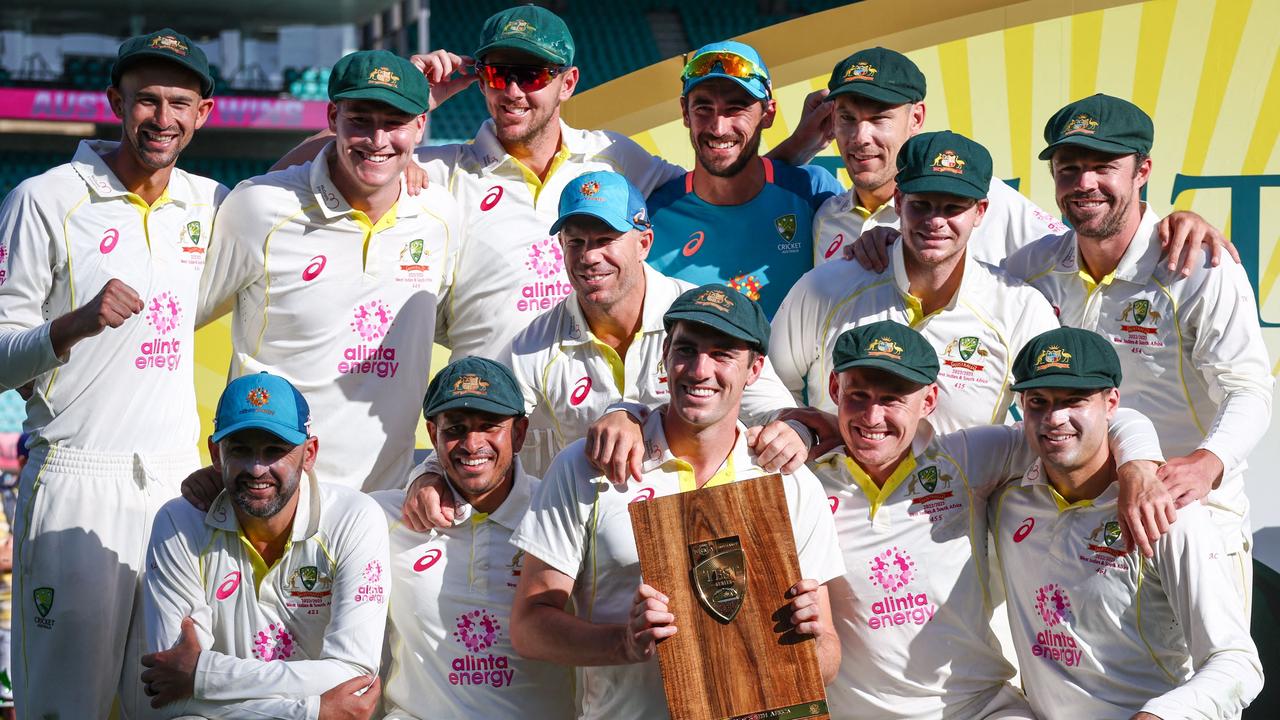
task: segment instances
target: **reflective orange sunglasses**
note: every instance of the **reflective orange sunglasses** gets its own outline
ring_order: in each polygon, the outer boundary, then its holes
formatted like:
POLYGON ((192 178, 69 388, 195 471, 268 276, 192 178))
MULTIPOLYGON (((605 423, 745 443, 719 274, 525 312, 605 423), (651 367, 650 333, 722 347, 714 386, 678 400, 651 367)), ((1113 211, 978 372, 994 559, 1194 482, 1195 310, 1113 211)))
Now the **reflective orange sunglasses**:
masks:
POLYGON ((525 92, 534 92, 547 86, 558 75, 566 70, 566 66, 541 66, 488 64, 476 62, 475 67, 477 74, 492 90, 505 90, 508 83, 512 83, 525 92))
POLYGON ((718 65, 720 73, 739 79, 760 79, 768 86, 768 74, 752 60, 735 53, 717 50, 699 54, 687 60, 681 78, 682 83, 694 78, 703 77, 715 71, 718 65))

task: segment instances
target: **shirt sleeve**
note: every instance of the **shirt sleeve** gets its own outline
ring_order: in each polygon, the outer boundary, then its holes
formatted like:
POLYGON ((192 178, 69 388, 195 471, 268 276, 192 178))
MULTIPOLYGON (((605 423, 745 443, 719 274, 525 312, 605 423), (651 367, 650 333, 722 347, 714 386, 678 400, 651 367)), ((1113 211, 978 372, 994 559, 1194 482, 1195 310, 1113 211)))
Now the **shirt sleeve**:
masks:
POLYGON ((637 188, 642 195, 647 197, 656 189, 672 179, 683 176, 686 172, 683 168, 650 153, 633 140, 617 133, 607 132, 613 143, 601 155, 608 161, 637 188))
POLYGON ((32 186, 27 182, 10 192, 0 209, 0 390, 20 387, 32 379, 66 362, 55 356, 49 333, 51 324, 46 321, 43 308, 51 292, 55 274, 64 274, 66 259, 57 249, 56 240, 62 231, 40 210, 32 186))
MULTIPOLYGON (((447 235, 447 239, 441 285, 438 295, 436 310, 435 342, 452 350, 452 343, 449 332, 452 315, 453 290, 456 279, 458 265, 466 237, 466 232, 462 209, 447 191, 440 193, 449 199, 449 207, 443 218, 447 235)), ((442 165, 433 162, 432 166, 442 165)), ((430 181, 435 182, 434 176, 430 181)))
POLYGON ((763 369, 755 382, 744 389, 740 411, 740 419, 749 426, 766 424, 772 420, 781 409, 796 407, 795 399, 774 370, 771 361, 766 357, 763 369))
POLYGON ((1216 529, 1202 506, 1194 505, 1179 511, 1179 521, 1156 543, 1154 563, 1171 606, 1186 639, 1194 671, 1190 678, 1174 689, 1150 700, 1141 710, 1163 718, 1235 718, 1261 692, 1263 677, 1257 649, 1250 635, 1242 598, 1236 593, 1222 590, 1235 585, 1229 559, 1216 529))
POLYGON ((1128 408, 1121 407, 1116 410, 1109 427, 1109 442, 1117 467, 1133 461, 1150 461, 1162 464, 1165 460, 1154 424, 1141 412, 1128 408))
MULTIPOLYGON (((1005 242, 1003 255, 1011 255, 1021 248, 1044 236, 1060 234, 1069 230, 1057 217, 1041 208, 1029 199, 1000 179, 993 179, 989 191, 989 196, 992 200, 992 205, 999 203, 1003 211, 1003 217, 999 218, 1004 227, 993 228, 1002 231, 1005 242)), ((991 251, 997 251, 997 248, 987 248, 991 251)))
POLYGON ((846 573, 846 568, 836 532, 833 516, 825 493, 820 482, 807 467, 801 467, 796 473, 784 477, 784 486, 793 490, 788 495, 791 524, 796 546, 802 579, 813 579, 825 583, 846 573))
POLYGON ((247 182, 240 185, 227 196, 216 214, 207 259, 200 280, 196 322, 197 329, 230 312, 234 306, 237 294, 264 274, 263 246, 270 231, 278 221, 276 213, 256 202, 253 196, 268 190, 247 182))
MULTIPOLYGON (((382 511, 372 499, 364 496, 350 496, 339 500, 347 505, 346 521, 337 526, 332 549, 337 569, 333 584, 330 620, 324 634, 322 658, 284 662, 265 662, 210 652, 202 652, 196 668, 194 695, 197 699, 216 701, 242 700, 269 695, 296 697, 318 696, 328 689, 359 675, 377 675, 381 657, 390 564, 386 523, 382 511)), ((331 512, 341 511, 336 504, 325 508, 331 512)))
POLYGON ((846 189, 842 186, 836 176, 826 168, 815 164, 809 164, 800 168, 808 175, 810 182, 811 198, 810 203, 815 212, 827 199, 844 193, 846 189))
POLYGON ((1221 283, 1208 283, 1196 309, 1196 335, 1192 351, 1192 361, 1208 383, 1210 396, 1219 403, 1218 411, 1200 446, 1214 453, 1224 464, 1224 472, 1229 473, 1244 462, 1266 432, 1270 422, 1274 381, 1266 347, 1261 334, 1253 291, 1242 265, 1227 263, 1208 272, 1221 283))
POLYGON ((587 497, 581 492, 586 483, 580 479, 587 471, 585 459, 583 455, 584 441, 576 441, 558 454, 534 493, 529 508, 511 539, 511 543, 569 577, 576 579, 580 573, 587 548, 587 526, 595 507, 595 496, 587 497))
MULTIPOLYGON (((812 291, 818 269, 807 273, 795 284, 787 294, 771 322, 771 334, 768 357, 779 379, 796 402, 804 402, 808 373, 821 352, 820 326, 828 309, 818 293, 812 291)), ((825 388, 810 388, 809 392, 827 392, 825 388)), ((808 405, 818 404, 810 399, 808 405)))

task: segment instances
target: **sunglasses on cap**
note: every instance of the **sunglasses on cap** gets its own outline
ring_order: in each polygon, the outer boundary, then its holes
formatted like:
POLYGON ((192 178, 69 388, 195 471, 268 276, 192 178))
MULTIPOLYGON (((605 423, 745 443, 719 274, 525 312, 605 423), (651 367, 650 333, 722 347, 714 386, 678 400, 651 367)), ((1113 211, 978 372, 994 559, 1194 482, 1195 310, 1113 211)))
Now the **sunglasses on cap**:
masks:
POLYGON ((686 58, 686 62, 680 81, 685 82, 691 79, 703 77, 715 72, 739 79, 760 79, 768 86, 768 75, 761 67, 751 60, 738 54, 726 51, 711 51, 699 54, 690 59, 686 58))
POLYGON ((547 86, 558 75, 566 70, 566 66, 543 66, 488 64, 476 62, 475 67, 477 74, 489 88, 496 90, 505 90, 508 83, 512 83, 525 92, 534 92, 547 86))

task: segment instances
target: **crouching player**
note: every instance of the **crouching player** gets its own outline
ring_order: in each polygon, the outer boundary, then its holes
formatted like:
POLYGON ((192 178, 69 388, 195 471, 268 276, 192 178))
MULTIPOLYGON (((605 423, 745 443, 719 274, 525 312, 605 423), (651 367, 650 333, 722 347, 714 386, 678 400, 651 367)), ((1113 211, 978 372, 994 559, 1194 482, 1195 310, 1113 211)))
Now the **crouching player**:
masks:
POLYGON ((1108 339, 1088 330, 1064 328, 1038 335, 1017 355, 1014 390, 1021 393, 1025 437, 1038 458, 1019 479, 1001 488, 991 504, 995 546, 1005 579, 1011 624, 1025 689, 1036 715, 1046 720, 1073 718, 1168 720, 1175 718, 1235 718, 1260 691, 1263 680, 1258 656, 1240 600, 1232 591, 1234 577, 1224 545, 1204 505, 1195 502, 1180 509, 1177 522, 1155 544, 1151 559, 1118 547, 1116 463, 1105 439, 1107 422, 1120 404, 1121 365, 1108 339))
POLYGON ((262 372, 231 380, 220 398, 208 447, 225 488, 205 513, 178 497, 160 508, 148 547, 144 602, 149 655, 142 657, 144 690, 166 717, 197 715, 213 718, 369 718, 379 694, 376 680, 386 616, 386 572, 389 565, 386 524, 374 500, 355 490, 318 483, 311 471, 318 451, 317 438, 308 435, 309 409, 305 398, 285 379, 262 372))

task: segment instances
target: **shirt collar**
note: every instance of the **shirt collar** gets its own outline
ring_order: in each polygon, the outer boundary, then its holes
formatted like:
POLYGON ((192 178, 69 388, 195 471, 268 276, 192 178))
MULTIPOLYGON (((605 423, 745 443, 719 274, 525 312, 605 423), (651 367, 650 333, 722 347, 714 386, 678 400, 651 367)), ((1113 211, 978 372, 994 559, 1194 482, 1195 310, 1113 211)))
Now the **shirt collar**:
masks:
MULTIPOLYGON (((81 140, 73 157, 72 166, 88 186, 100 197, 125 197, 133 194, 122 183, 103 159, 103 155, 119 147, 119 142, 99 140, 81 140)), ((183 205, 188 205, 193 202, 194 192, 184 172, 175 167, 171 173, 169 183, 165 191, 168 200, 183 205)))
POLYGON ((856 213, 864 222, 875 217, 880 224, 892 224, 898 221, 893 196, 876 208, 869 208, 862 206, 857 194, 856 188, 851 188, 842 196, 840 210, 845 213, 856 213), (883 214, 887 216, 884 218, 878 218, 883 214))
POLYGON ((1052 486, 1043 467, 1042 462, 1038 457, 1027 469, 1020 482, 1021 486, 1027 488, 1043 487, 1046 493, 1054 499, 1059 513, 1070 508, 1107 506, 1118 501, 1119 482, 1113 482, 1095 498, 1069 502, 1052 486))
MULTIPOLYGON (((292 525, 291 538, 294 542, 306 540, 318 531, 321 512, 321 499, 316 477, 312 471, 305 474, 305 482, 299 482, 299 499, 292 525)), ((240 528, 230 494, 225 488, 215 499, 206 514, 205 521, 210 527, 230 532, 239 532, 240 528)))
MULTIPOLYGON (((1114 279, 1143 284, 1154 274, 1161 256, 1162 249, 1156 228, 1161 218, 1144 202, 1140 224, 1132 240, 1111 275, 1114 279)), ((1078 235, 1073 231, 1068 234, 1068 239, 1054 268, 1055 272, 1072 273, 1085 272, 1083 259, 1080 253, 1078 235)))
MULTIPOLYGON (((900 238, 890 246, 890 265, 895 285, 903 297, 911 296, 910 289, 910 281, 905 266, 905 240, 900 238)), ((963 261, 964 267, 960 285, 943 309, 952 310, 957 307, 959 299, 973 282, 973 278, 978 274, 972 266, 973 261, 966 248, 963 261)))
MULTIPOLYGON (((669 279, 654 269, 647 263, 642 263, 645 277, 645 295, 642 306, 641 333, 661 332, 665 330, 663 318, 676 296, 667 292, 668 286, 675 286, 669 279)), ((564 301, 566 315, 565 324, 561 332, 561 342, 565 345, 578 345, 590 342, 592 337, 588 323, 577 300, 577 293, 575 289, 564 301)))
MULTIPOLYGON (((531 503, 534 479, 525 472, 519 457, 515 456, 513 460, 514 479, 510 492, 497 509, 486 515, 487 519, 492 521, 503 527, 514 530, 520 522, 531 503)), ((452 526, 456 527, 464 524, 480 513, 473 508, 450 483, 448 487, 454 498, 455 512, 452 526)))
MULTIPOLYGON (((511 164, 518 169, 519 163, 502 145, 496 134, 494 120, 490 118, 483 122, 474 139, 473 146, 480 156, 484 165, 482 172, 493 172, 504 165, 511 164)), ((581 141, 582 132, 570 127, 561 118, 559 122, 560 132, 560 146, 556 152, 570 156, 581 153, 581 141)))
MULTIPOLYGON (((665 433, 663 419, 667 405, 662 405, 650 412, 641 428, 646 450, 642 470, 646 474, 667 466, 678 459, 671 451, 665 433)), ((746 440, 746 427, 739 420, 736 424, 737 434, 734 446, 730 453, 739 476, 745 470, 756 467, 746 440)))
MULTIPOLYGON (((336 151, 336 141, 329 141, 311 163, 309 174, 310 190, 320 211, 326 219, 334 219, 348 215, 356 211, 338 189, 331 176, 329 169, 329 159, 336 151)), ((396 218, 416 216, 420 211, 420 203, 411 201, 405 190, 403 176, 399 179, 400 187, 399 199, 395 204, 396 218)))

